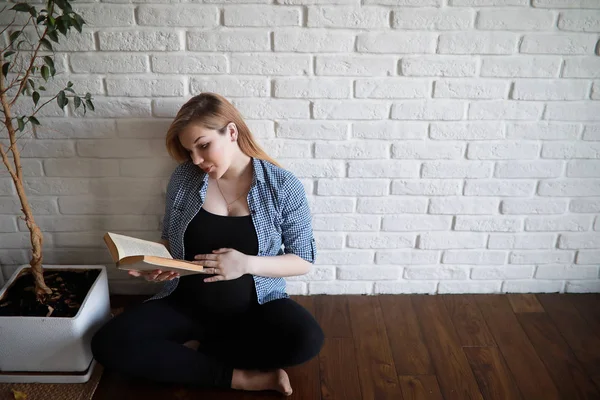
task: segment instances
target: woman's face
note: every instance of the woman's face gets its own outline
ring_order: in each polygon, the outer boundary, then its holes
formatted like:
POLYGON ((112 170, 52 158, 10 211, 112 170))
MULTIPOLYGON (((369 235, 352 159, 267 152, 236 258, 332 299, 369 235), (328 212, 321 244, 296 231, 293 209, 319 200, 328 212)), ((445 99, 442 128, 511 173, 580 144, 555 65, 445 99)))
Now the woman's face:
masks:
POLYGON ((225 130, 225 134, 220 134, 218 130, 210 129, 198 124, 189 124, 179 135, 179 140, 183 147, 189 152, 192 162, 206 172, 212 178, 217 179, 223 175, 227 170, 231 163, 234 147, 236 143, 237 131, 235 124, 229 123, 225 130))

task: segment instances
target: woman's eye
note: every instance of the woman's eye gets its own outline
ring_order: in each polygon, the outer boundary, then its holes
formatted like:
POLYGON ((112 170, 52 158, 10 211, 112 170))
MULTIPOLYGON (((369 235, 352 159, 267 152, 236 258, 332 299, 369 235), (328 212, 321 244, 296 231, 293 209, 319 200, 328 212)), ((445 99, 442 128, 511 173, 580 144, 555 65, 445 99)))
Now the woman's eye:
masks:
POLYGON ((200 146, 203 150, 204 149, 207 148, 209 144, 210 143, 207 143, 200 146))

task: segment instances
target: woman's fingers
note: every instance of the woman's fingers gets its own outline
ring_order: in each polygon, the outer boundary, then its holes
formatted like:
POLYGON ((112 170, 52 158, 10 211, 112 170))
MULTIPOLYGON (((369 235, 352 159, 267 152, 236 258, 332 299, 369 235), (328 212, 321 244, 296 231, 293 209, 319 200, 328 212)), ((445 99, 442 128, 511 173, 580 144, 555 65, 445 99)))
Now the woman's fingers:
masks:
POLYGON ((200 265, 206 267, 218 267, 219 263, 218 261, 212 260, 203 260, 201 261, 193 261, 194 264, 200 265))
POLYGON ((157 279, 161 281, 174 279, 176 277, 177 273, 172 271, 168 271, 161 273, 157 279))
POLYGON ((146 271, 132 270, 128 271, 129 275, 136 277, 143 276, 146 280, 151 281, 159 281, 170 280, 180 276, 178 272, 172 271, 167 271, 163 272, 162 270, 158 269, 156 270, 146 271))

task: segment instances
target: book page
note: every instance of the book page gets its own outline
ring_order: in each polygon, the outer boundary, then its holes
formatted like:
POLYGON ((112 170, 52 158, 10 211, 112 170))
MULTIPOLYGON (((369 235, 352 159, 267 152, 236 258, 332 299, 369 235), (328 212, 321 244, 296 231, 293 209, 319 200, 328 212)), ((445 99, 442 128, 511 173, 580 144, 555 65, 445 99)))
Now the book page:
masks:
POLYGON ((163 244, 126 236, 108 232, 108 234, 113 241, 117 249, 121 259, 130 256, 154 256, 172 259, 172 257, 167 249, 163 244))

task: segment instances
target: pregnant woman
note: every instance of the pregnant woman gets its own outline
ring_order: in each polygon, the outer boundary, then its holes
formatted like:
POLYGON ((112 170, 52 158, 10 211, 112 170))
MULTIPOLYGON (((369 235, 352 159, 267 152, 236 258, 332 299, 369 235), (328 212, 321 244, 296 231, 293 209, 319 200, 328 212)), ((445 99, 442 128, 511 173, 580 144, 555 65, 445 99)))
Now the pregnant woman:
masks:
POLYGON ((132 275, 155 281, 166 281, 161 291, 151 298, 113 318, 98 331, 91 342, 94 356, 104 367, 132 376, 156 381, 210 387, 224 387, 243 390, 275 390, 289 396, 292 392, 289 378, 283 368, 304 363, 318 354, 323 343, 323 332, 311 314, 287 295, 284 277, 307 274, 314 262, 316 252, 308 203, 302 184, 292 173, 282 168, 258 146, 238 110, 222 96, 212 93, 203 93, 190 99, 178 112, 167 133, 166 143, 169 153, 180 163, 173 173, 167 188, 162 240, 174 258, 192 261, 204 266, 206 273, 179 277, 176 273, 157 270, 148 272, 130 271, 132 275))

